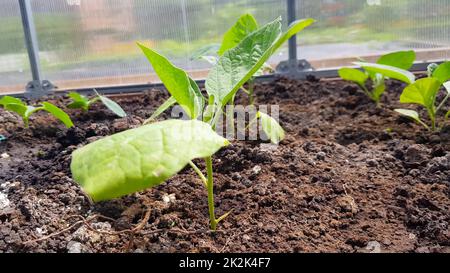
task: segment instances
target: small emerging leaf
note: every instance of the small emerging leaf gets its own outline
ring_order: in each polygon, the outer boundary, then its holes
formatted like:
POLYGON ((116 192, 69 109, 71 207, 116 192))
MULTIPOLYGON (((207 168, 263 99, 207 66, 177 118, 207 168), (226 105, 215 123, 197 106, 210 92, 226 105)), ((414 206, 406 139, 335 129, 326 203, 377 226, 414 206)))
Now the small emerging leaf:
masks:
POLYGON ((73 109, 82 109, 86 111, 90 108, 89 107, 90 103, 88 98, 87 97, 75 92, 71 92, 67 95, 74 101, 67 105, 68 108, 73 109))
POLYGON ((354 64, 364 68, 366 70, 370 72, 379 73, 386 77, 402 81, 409 84, 413 83, 415 80, 415 76, 411 72, 399 68, 386 65, 377 64, 360 62, 354 62, 354 64))
POLYGON ((389 53, 382 56, 378 59, 377 64, 386 65, 396 67, 405 70, 407 70, 411 68, 415 60, 416 56, 415 52, 413 50, 409 50, 407 51, 401 51, 389 53))
POLYGON ((224 52, 234 47, 240 43, 243 39, 258 28, 258 24, 255 18, 250 14, 243 14, 238 20, 224 35, 220 49, 218 51, 219 56, 223 55, 224 52))
POLYGON ((285 135, 285 133, 283 129, 275 119, 274 119, 270 116, 264 113, 258 111, 257 113, 257 117, 261 120, 261 125, 264 132, 269 138, 270 139, 272 143, 277 144, 282 140, 284 139, 285 135))
POLYGON ((360 86, 364 86, 368 78, 368 75, 361 71, 357 69, 351 68, 342 68, 338 70, 338 72, 339 76, 344 80, 351 81, 356 83, 360 86))
POLYGON ((418 80, 414 83, 406 87, 403 91, 400 97, 400 103, 410 103, 422 105, 428 109, 433 109, 435 103, 436 95, 440 89, 441 83, 437 79, 433 78, 423 78, 418 80))
POLYGON ((449 95, 450 95, 450 81, 446 82, 443 84, 443 85, 449 95))
POLYGON ((189 77, 185 71, 175 66, 167 59, 153 50, 139 43, 138 45, 146 56, 149 61, 152 65, 156 73, 161 80, 168 91, 184 109, 192 119, 197 118, 202 112, 204 105, 204 99, 196 83, 189 77))
POLYGON ((400 114, 404 116, 406 116, 413 119, 418 122, 420 122, 420 120, 418 112, 413 110, 407 109, 395 109, 393 110, 400 114))
POLYGON ((432 75, 435 79, 436 78, 442 83, 446 82, 446 81, 450 80, 450 62, 445 62, 441 64, 434 70, 434 71, 432 75))
POLYGON ((74 151, 72 155, 71 168, 73 179, 80 184, 87 193, 96 201, 106 200, 115 198, 161 184, 184 168, 191 160, 210 156, 229 143, 226 139, 220 136, 206 123, 195 120, 184 121, 180 120, 167 120, 129 130, 100 139, 74 151))
POLYGON ((42 105, 42 107, 35 109, 47 111, 62 122, 63 122, 66 127, 69 128, 73 126, 74 125, 72 121, 68 115, 62 110, 56 106, 48 102, 43 102, 42 105))
POLYGON ((102 102, 107 108, 113 112, 118 116, 122 118, 127 116, 127 115, 124 110, 120 107, 121 106, 112 100, 104 96, 100 95, 99 96, 99 97, 102 102))

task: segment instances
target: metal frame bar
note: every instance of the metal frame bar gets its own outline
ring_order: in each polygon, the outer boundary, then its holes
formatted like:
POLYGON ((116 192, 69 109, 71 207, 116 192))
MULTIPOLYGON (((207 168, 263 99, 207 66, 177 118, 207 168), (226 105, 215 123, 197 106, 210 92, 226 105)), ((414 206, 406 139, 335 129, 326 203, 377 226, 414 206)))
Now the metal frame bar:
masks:
POLYGON ((29 82, 26 87, 26 92, 28 96, 33 97, 38 97, 47 94, 49 90, 53 89, 54 86, 47 80, 42 80, 41 68, 40 66, 39 49, 36 29, 33 16, 31 4, 30 0, 19 0, 19 4, 25 40, 25 44, 26 44, 32 77, 32 81, 29 82))
MULTIPOLYGON (((162 83, 153 83, 149 84, 139 84, 119 86, 112 86, 98 87, 94 88, 100 93, 103 94, 108 94, 112 95, 121 94, 137 93, 145 91, 153 88, 157 89, 161 88, 165 88, 162 83)), ((305 79, 310 76, 318 78, 339 78, 338 69, 326 69, 328 70, 304 71, 300 71, 296 72, 293 78, 296 79, 305 79)), ((263 82, 269 82, 277 78, 283 77, 287 76, 282 73, 274 73, 276 74, 266 75, 256 77, 256 82, 260 83, 263 82)), ((427 67, 431 62, 425 62, 423 63, 417 63, 413 65, 410 71, 415 72, 422 72, 427 71, 427 67)), ((94 94, 93 88, 83 88, 79 89, 75 89, 78 92, 85 95, 94 94)), ((55 95, 61 95, 66 94, 74 89, 68 89, 66 90, 56 90, 52 93, 55 95)), ((27 93, 14 93, 12 94, 1 94, 0 96, 7 95, 18 97, 25 97, 27 93)), ((195 80, 199 86, 204 86, 205 80, 195 80)), ((443 62, 435 62, 439 64, 443 62)))

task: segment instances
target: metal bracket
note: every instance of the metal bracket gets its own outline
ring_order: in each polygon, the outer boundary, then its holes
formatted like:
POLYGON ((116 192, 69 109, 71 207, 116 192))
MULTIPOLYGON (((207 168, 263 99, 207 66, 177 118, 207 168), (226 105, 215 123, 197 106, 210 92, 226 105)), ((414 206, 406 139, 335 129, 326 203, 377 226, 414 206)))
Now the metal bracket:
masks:
POLYGON ((27 83, 26 87, 26 91, 24 95, 25 97, 30 98, 36 98, 50 94, 53 89, 57 87, 49 81, 47 80, 37 81, 36 79, 35 81, 31 81, 27 83))
POLYGON ((280 62, 275 69, 276 73, 286 75, 294 75, 299 72, 314 71, 313 67, 312 66, 308 61, 304 59, 299 59, 301 60, 289 60, 280 62))

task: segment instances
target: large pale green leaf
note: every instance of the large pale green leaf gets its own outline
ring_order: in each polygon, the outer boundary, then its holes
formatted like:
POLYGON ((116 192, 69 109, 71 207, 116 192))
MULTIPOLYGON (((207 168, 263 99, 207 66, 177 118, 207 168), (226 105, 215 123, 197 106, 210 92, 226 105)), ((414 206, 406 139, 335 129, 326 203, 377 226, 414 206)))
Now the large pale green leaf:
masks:
POLYGON ((402 81, 409 84, 413 83, 415 80, 415 76, 411 72, 395 67, 386 65, 369 63, 361 62, 354 62, 354 64, 364 68, 366 70, 370 72, 383 74, 383 76, 402 81))
POLYGON ((415 52, 413 50, 409 50, 407 51, 401 51, 389 53, 382 56, 377 60, 377 64, 379 64, 391 66, 406 70, 410 69, 413 64, 415 60, 416 56, 415 52))
POLYGON ((73 152, 71 167, 73 179, 80 184, 85 191, 96 201, 112 199, 160 184, 177 173, 193 159, 210 156, 224 146, 230 144, 227 140, 214 132, 208 124, 197 120, 166 120, 122 132, 91 143, 73 152))
POLYGON ((264 132, 269 138, 270 139, 272 143, 277 144, 282 140, 284 139, 285 135, 285 133, 283 129, 275 119, 268 115, 259 111, 257 112, 257 116, 261 121, 261 125, 264 132))
POLYGON ((175 66, 163 56, 139 43, 138 45, 151 63, 155 71, 169 92, 183 108, 191 118, 196 119, 201 113, 204 106, 204 99, 196 83, 189 77, 185 71, 175 66))
POLYGON ((220 49, 218 51, 219 56, 223 55, 224 52, 234 47, 240 43, 243 39, 258 28, 258 24, 255 18, 250 14, 243 14, 238 20, 224 35, 220 49))
POLYGON ((72 121, 68 115, 61 109, 54 105, 48 102, 43 102, 42 105, 42 107, 37 108, 37 109, 46 111, 53 115, 56 118, 63 122, 65 126, 69 128, 73 126, 74 125, 72 121))
POLYGON ((364 86, 368 78, 368 75, 361 71, 357 69, 351 68, 342 68, 338 70, 338 73, 341 78, 345 80, 354 82, 358 84, 360 86, 364 86))
POLYGON ((225 52, 220 58, 217 64, 209 73, 205 83, 206 88, 209 95, 214 95, 217 104, 222 107, 226 105, 244 83, 248 81, 264 64, 279 47, 291 37, 315 21, 312 19, 306 19, 293 22, 285 33, 281 33, 281 18, 278 18, 250 34, 235 47, 225 52))
POLYGON ((433 71, 432 77, 437 78, 442 84, 450 79, 450 62, 445 62, 441 64, 433 71))
POLYGON ((410 103, 422 105, 428 109, 433 109, 435 103, 436 95, 439 90, 441 85, 440 81, 434 78, 423 78, 418 80, 414 83, 406 87, 403 91, 400 97, 400 103, 410 103))

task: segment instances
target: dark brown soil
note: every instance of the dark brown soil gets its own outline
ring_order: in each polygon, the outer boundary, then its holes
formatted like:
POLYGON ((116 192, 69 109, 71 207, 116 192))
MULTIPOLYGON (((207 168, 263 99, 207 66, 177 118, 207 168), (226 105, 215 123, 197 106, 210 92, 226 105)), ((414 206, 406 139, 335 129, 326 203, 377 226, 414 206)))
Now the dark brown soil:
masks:
MULTIPOLYGON (((253 141, 236 142, 216 154, 214 162, 215 172, 215 196, 218 215, 234 208, 233 213, 221 224, 216 234, 207 233, 208 217, 206 191, 193 171, 189 168, 160 186, 113 201, 92 204, 71 177, 69 166, 73 149, 100 137, 137 126, 166 98, 166 91, 152 90, 141 96, 120 98, 119 102, 129 114, 129 118, 117 119, 100 105, 95 106, 90 113, 70 112, 77 127, 67 130, 43 114, 35 118, 30 129, 24 129, 16 116, 0 110, 0 132, 9 138, 0 145, 0 154, 7 153, 10 158, 0 158, 0 195, 11 202, 0 207, 0 252, 315 252, 450 252, 450 130, 448 126, 439 133, 430 133, 393 112, 403 85, 390 81, 381 109, 377 107, 352 85, 341 81, 317 80, 312 78, 307 81, 280 79, 256 86, 257 102, 261 104, 280 104, 280 120, 287 133, 286 139, 274 149, 264 143, 253 141), (148 222, 132 241, 129 233, 115 234, 114 232, 135 227, 144 215, 146 201, 152 209, 148 222), (107 216, 90 221, 93 230, 84 224, 79 224, 46 240, 24 243, 60 231, 79 221, 81 216, 88 218, 93 215, 107 216), (175 198, 167 203, 167 194, 175 198), (110 231, 100 233, 94 230, 110 231)), ((58 99, 60 105, 65 101, 58 99)))

